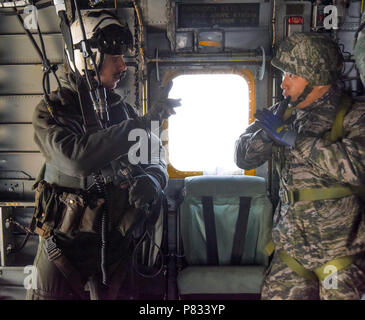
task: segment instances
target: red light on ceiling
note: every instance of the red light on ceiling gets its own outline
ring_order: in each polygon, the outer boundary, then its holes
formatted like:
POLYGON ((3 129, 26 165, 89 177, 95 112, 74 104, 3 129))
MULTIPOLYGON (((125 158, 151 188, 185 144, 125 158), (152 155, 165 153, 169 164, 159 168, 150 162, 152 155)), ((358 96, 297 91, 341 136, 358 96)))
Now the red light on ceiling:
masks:
POLYGON ((289 17, 288 20, 288 24, 303 24, 304 20, 304 18, 299 16, 291 16, 293 17, 289 17))

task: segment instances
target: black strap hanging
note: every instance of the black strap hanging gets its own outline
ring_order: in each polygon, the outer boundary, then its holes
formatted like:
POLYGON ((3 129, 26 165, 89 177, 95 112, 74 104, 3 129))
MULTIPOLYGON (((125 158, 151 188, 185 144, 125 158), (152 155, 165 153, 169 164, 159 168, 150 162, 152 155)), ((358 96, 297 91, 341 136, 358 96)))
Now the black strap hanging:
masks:
POLYGON ((251 198, 247 197, 240 197, 239 209, 239 213, 237 219, 236 226, 233 243, 232 249, 231 260, 232 265, 240 265, 241 261, 244 250, 245 241, 247 228, 247 224, 248 220, 251 201, 251 198))
POLYGON ((213 265, 219 265, 218 252, 216 232, 214 212, 213 205, 213 198, 208 196, 202 197, 203 211, 205 226, 206 239, 207 253, 207 258, 208 264, 213 265))

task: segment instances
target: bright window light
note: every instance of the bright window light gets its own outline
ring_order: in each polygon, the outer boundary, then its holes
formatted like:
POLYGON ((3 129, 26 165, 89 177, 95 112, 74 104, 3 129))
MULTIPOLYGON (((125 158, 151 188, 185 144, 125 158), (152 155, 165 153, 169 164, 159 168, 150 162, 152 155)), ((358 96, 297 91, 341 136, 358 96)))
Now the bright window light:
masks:
POLYGON ((181 171, 202 171, 206 174, 243 174, 243 171, 234 164, 234 146, 237 139, 244 131, 248 125, 249 113, 249 90, 247 82, 243 77, 235 74, 195 74, 193 75, 180 75, 173 79, 173 86, 169 94, 169 98, 181 98, 182 106, 175 109, 176 114, 169 118, 168 140, 169 160, 174 168, 181 171))

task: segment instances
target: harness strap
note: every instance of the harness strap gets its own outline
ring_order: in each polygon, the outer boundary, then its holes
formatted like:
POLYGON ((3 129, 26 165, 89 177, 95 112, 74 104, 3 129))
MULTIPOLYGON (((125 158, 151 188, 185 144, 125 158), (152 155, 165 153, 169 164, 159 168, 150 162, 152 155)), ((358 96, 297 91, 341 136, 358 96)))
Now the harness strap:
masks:
POLYGON ((78 272, 57 246, 54 236, 51 236, 45 239, 45 244, 44 248, 48 256, 48 260, 54 263, 59 270, 68 282, 74 293, 78 295, 82 299, 86 300, 86 296, 84 291, 84 287, 80 273, 78 272))
POLYGON ((343 137, 344 133, 343 124, 344 118, 347 112, 351 106, 352 105, 352 101, 351 97, 347 96, 343 95, 345 96, 342 96, 339 103, 340 107, 338 111, 337 112, 335 120, 332 127, 331 132, 330 132, 325 135, 325 139, 326 139, 332 142, 335 142, 343 137))
POLYGON ((271 256, 275 250, 275 246, 272 240, 270 240, 265 247, 265 251, 269 257, 270 256, 271 256))
POLYGON ((315 281, 317 280, 316 274, 313 272, 304 268, 300 263, 284 251, 279 251, 278 253, 281 260, 292 270, 302 277, 308 280, 315 281))
MULTIPOLYGON (((305 268, 295 259, 283 250, 279 250, 278 254, 281 260, 292 270, 302 277, 308 280, 315 281, 319 281, 317 280, 323 281, 330 275, 327 271, 327 267, 331 266, 335 267, 337 271, 344 269, 349 266, 354 262, 353 256, 346 256, 331 260, 321 266, 317 268, 312 271, 305 268)), ((270 256, 274 251, 275 247, 271 239, 265 248, 266 253, 270 256)))
POLYGON ((207 249, 207 258, 208 264, 213 265, 219 265, 218 252, 216 233, 215 221, 213 205, 213 198, 208 196, 202 197, 203 211, 205 226, 206 241, 207 249))
POLYGON ((365 191, 365 187, 359 187, 355 190, 351 187, 340 185, 336 185, 328 188, 308 188, 297 190, 292 190, 290 191, 283 189, 282 199, 283 203, 293 204, 299 201, 307 201, 324 200, 335 199, 349 196, 353 194, 357 193, 361 191, 365 191))
POLYGON ((318 279, 321 281, 325 280, 325 279, 328 275, 325 271, 328 266, 333 266, 339 271, 351 265, 354 261, 354 260, 353 256, 346 256, 336 259, 332 260, 328 262, 320 267, 316 268, 314 271, 318 279))
POLYGON ((239 265, 241 261, 244 250, 247 226, 251 201, 251 198, 247 197, 240 197, 239 212, 237 219, 235 232, 233 242, 231 258, 231 263, 234 265, 239 265))
POLYGON ((279 251, 279 256, 282 261, 291 269, 299 275, 309 280, 316 281, 321 280, 319 281, 324 281, 329 275, 326 271, 327 266, 334 266, 337 272, 351 265, 354 261, 353 256, 347 256, 334 259, 321 266, 321 267, 316 268, 313 272, 303 267, 299 262, 284 251, 279 251))

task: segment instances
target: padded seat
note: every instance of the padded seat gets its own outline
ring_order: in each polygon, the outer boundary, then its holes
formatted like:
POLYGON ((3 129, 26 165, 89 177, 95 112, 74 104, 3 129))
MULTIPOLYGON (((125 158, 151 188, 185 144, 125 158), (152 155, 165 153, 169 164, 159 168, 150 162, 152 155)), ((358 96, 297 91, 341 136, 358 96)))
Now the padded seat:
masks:
POLYGON ((265 271, 268 265, 268 257, 265 251, 265 247, 270 238, 272 223, 272 205, 267 196, 265 179, 259 177, 243 176, 199 176, 185 178, 185 196, 180 209, 180 230, 187 267, 180 272, 177 279, 180 298, 197 295, 201 297, 206 295, 210 298, 223 295, 242 295, 242 297, 259 296, 265 271))

